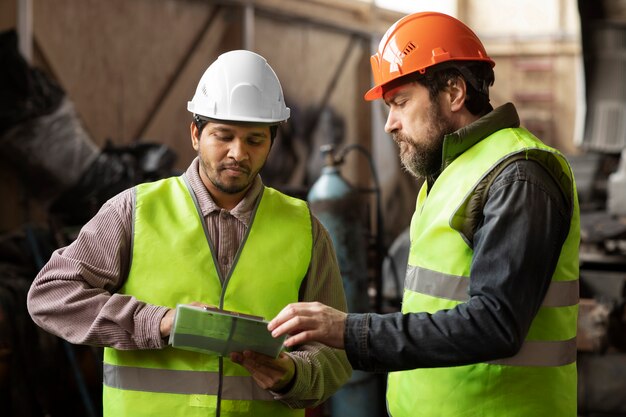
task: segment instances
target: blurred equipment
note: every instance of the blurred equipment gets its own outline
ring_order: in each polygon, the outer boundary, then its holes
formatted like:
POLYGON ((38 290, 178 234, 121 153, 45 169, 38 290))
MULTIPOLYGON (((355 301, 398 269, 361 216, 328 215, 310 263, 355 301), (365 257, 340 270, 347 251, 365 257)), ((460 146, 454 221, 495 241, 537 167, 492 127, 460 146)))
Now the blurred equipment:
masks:
POLYGON ((383 312, 393 312, 401 310, 401 305, 404 289, 404 284, 410 249, 410 229, 407 227, 392 243, 383 262, 382 269, 382 286, 383 312))
POLYGON ((626 415, 626 402, 624 402, 624 395, 626 388, 626 353, 611 353, 604 355, 583 354, 579 354, 577 367, 579 375, 578 393, 579 413, 584 416, 603 417, 617 417, 626 415))
MULTIPOLYGON (((368 270, 373 270, 375 275, 379 275, 380 268, 376 261, 373 267, 368 269, 368 249, 373 249, 376 255, 382 253, 379 239, 368 232, 368 206, 363 192, 375 192, 378 203, 378 184, 373 170, 376 186, 375 190, 360 190, 352 186, 341 176, 340 168, 348 151, 354 149, 365 150, 355 147, 347 147, 337 156, 333 145, 323 145, 321 149, 325 163, 320 176, 308 192, 308 200, 312 211, 328 231, 333 242, 343 280, 349 312, 366 312, 370 310, 368 270)), ((331 415, 339 417, 379 417, 383 408, 382 396, 384 392, 379 375, 357 371, 353 371, 352 379, 331 398, 331 415)), ((376 300, 380 299, 380 279, 376 276, 373 290, 377 293, 376 300)), ((377 215, 376 236, 380 236, 382 230, 380 219, 377 215)), ((381 212, 376 206, 376 213, 381 212)))
POLYGON ((578 0, 584 66, 586 110, 583 136, 581 147, 587 154, 572 158, 583 164, 573 167, 579 190, 581 212, 580 279, 581 298, 579 313, 578 352, 578 394, 579 415, 586 417, 626 417, 626 383, 623 375, 626 371, 626 316, 624 312, 626 301, 626 167, 625 157, 626 141, 626 36, 626 3, 621 0, 578 0))
POLYGON ((626 23, 617 21, 616 16, 609 14, 606 5, 622 3, 615 0, 603 1, 579 0, 586 89, 586 107, 587 107, 583 145, 585 149, 617 153, 626 147, 626 79, 625 75, 626 61, 626 23))
POLYGON ((0 113, 0 135, 10 128, 25 121, 49 114, 58 108, 65 95, 61 88, 52 80, 36 68, 31 68, 19 52, 17 31, 13 30, 0 32, 0 60, 3 64, 0 68, 0 113))
POLYGON ((21 230, 0 235, 0 397, 2 404, 3 415, 21 417, 63 416, 72 417, 95 417, 100 404, 99 393, 101 389, 100 365, 93 349, 86 346, 74 346, 44 331, 32 323, 26 307, 26 296, 33 278, 39 270, 41 259, 50 256, 52 238, 48 230, 26 225, 21 230))
POLYGON ((36 68, 31 68, 18 52, 16 32, 0 32, 0 156, 15 169, 23 186, 23 210, 27 219, 29 199, 35 200, 45 208, 49 227, 37 226, 27 223, 20 226, 17 231, 0 234, 0 394, 3 416, 36 417, 47 416, 96 417, 101 409, 101 350, 86 346, 73 345, 44 331, 33 323, 26 309, 26 297, 32 281, 55 248, 68 245, 74 238, 73 233, 97 211, 104 202, 119 192, 140 182, 156 180, 170 175, 177 155, 165 145, 136 142, 129 146, 115 147, 109 143, 101 151, 95 144, 82 124, 72 102, 58 84, 36 68))
POLYGON ((176 160, 176 153, 164 144, 135 142, 129 145, 114 146, 109 140, 76 183, 62 192, 50 205, 49 212, 54 216, 55 220, 67 226, 79 226, 88 221, 107 200, 122 191, 139 183, 158 180, 175 174, 173 167, 176 160))
POLYGON ((15 166, 27 188, 32 195, 44 201, 54 198, 77 181, 97 156, 98 149, 88 136, 75 111, 72 103, 66 96, 64 91, 52 80, 36 68, 31 68, 19 53, 17 43, 17 34, 13 31, 0 33, 0 60, 3 64, 0 68, 0 151, 9 162, 15 166))
POLYGON ((41 202, 65 224, 79 225, 87 221, 105 201, 124 189, 141 182, 150 181, 171 175, 176 156, 173 151, 164 145, 135 142, 128 146, 113 146, 110 142, 101 150, 92 140, 76 112, 72 102, 55 82, 36 68, 31 68, 21 56, 17 48, 17 37, 14 31, 0 33, 0 54, 3 64, 0 68, 0 132, 0 155, 17 170, 28 196, 41 202))
POLYGON ((626 148, 621 153, 621 158, 616 172, 609 174, 607 192, 607 209, 610 214, 621 216, 626 216, 626 148))

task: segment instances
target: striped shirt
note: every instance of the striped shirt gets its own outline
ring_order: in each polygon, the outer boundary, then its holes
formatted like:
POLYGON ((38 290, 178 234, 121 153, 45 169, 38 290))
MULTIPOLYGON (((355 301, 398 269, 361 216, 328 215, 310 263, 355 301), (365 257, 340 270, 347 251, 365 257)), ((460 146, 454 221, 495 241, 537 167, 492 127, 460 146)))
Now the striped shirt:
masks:
MULTIPOLYGON (((28 307, 33 320, 44 329, 73 343, 112 347, 118 349, 158 349, 167 346, 160 334, 160 321, 167 311, 166 307, 147 304, 131 296, 116 293, 128 276, 130 257, 134 192, 130 188, 107 201, 93 218, 84 225, 75 241, 66 247, 56 250, 34 280, 28 295, 28 307)), ((217 265, 223 276, 227 276, 250 222, 256 200, 260 197, 263 185, 259 175, 240 203, 229 212, 217 206, 198 174, 199 161, 197 157, 185 172, 196 196, 216 253, 217 265)), ((324 400, 350 377, 351 369, 344 352, 311 342, 289 353, 296 365, 296 378, 289 392, 282 394, 275 393, 276 398, 295 408, 310 407, 324 400)), ((310 267, 300 290, 300 301, 318 301, 343 311, 347 308, 341 277, 331 239, 325 228, 313 217, 312 227, 313 249, 310 267)))

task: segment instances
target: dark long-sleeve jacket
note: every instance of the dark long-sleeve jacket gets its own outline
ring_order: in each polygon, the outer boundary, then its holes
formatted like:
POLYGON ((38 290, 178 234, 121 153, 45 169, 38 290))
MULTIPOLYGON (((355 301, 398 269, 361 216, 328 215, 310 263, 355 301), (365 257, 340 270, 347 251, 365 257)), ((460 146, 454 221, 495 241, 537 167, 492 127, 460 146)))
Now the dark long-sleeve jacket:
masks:
MULTIPOLYGON (((569 200, 548 172, 538 162, 522 159, 512 163, 497 175, 490 186, 482 214, 473 236, 473 256, 470 274, 469 300, 450 310, 444 310, 431 314, 424 313, 362 314, 349 314, 346 322, 345 347, 348 358, 355 369, 374 371, 394 371, 428 367, 446 367, 486 361, 512 356, 518 351, 546 293, 570 225, 571 211, 569 200)), ((446 137, 445 141, 453 146, 444 146, 444 166, 458 154, 492 132, 503 128, 519 126, 519 119, 513 104, 505 104, 472 124, 446 137)))

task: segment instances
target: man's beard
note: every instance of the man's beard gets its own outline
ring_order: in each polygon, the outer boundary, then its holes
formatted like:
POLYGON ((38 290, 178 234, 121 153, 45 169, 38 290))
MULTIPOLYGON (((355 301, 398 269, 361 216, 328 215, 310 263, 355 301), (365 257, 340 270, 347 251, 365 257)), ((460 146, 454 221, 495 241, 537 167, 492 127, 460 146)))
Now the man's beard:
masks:
POLYGON ((393 138, 400 148, 400 157, 402 164, 406 170, 416 177, 430 177, 437 176, 440 172, 442 168, 442 160, 443 142, 444 136, 456 130, 451 121, 444 117, 437 103, 431 103, 428 116, 428 120, 430 127, 421 141, 417 141, 412 138, 397 132, 393 132, 393 138), (407 148, 403 153, 402 151, 402 141, 407 148))
POLYGON ((217 175, 213 178, 209 176, 209 179, 217 189, 227 194, 236 194, 249 188, 260 169, 250 175, 251 171, 249 167, 245 166, 241 166, 237 164, 231 164, 229 165, 222 165, 218 168, 218 172, 221 172, 226 169, 231 165, 239 168, 247 175, 248 181, 241 183, 228 184, 221 181, 219 175, 217 175))
POLYGON ((251 174, 251 170, 247 165, 233 164, 221 164, 212 170, 209 167, 204 161, 201 154, 197 153, 200 158, 200 169, 208 181, 210 181, 215 188, 224 193, 229 194, 237 194, 249 188, 253 182, 260 169, 259 169, 251 174), (242 170, 247 175, 247 180, 242 183, 236 183, 228 184, 220 178, 220 173, 230 166, 235 166, 242 170))

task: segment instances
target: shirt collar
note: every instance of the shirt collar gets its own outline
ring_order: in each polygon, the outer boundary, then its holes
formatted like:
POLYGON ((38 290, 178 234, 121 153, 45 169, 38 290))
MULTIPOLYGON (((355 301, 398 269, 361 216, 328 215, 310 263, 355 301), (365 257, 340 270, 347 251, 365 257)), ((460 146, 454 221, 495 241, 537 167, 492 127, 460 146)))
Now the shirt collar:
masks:
MULTIPOLYGON (((185 174, 198 201, 199 206, 203 216, 205 217, 214 212, 219 212, 223 209, 217 205, 200 177, 199 170, 199 157, 196 157, 186 171, 185 174)), ((233 209, 229 211, 230 214, 247 225, 248 225, 257 201, 261 194, 264 187, 260 176, 256 175, 252 185, 241 201, 233 209)))
POLYGON ((501 129, 519 127, 520 121, 517 111, 512 103, 507 103, 499 107, 472 123, 444 137, 442 156, 442 171, 460 155, 484 138, 501 129))

